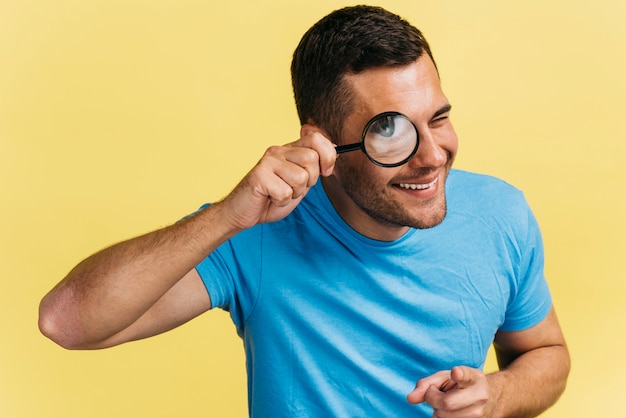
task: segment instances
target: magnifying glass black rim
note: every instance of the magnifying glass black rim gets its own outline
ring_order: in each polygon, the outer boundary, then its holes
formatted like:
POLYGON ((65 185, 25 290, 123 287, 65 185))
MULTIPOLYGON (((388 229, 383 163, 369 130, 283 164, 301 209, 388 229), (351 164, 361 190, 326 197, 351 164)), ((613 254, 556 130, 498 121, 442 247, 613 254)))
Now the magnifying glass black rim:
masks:
POLYGON ((409 160, 413 158, 417 151, 419 146, 419 133, 415 125, 410 118, 400 112, 394 111, 388 111, 376 115, 368 121, 362 133, 360 142, 356 143, 337 146, 336 149, 337 154, 358 150, 360 149, 367 157, 372 162, 376 165, 381 167, 390 168, 397 167, 406 164, 409 160), (416 143, 412 152, 407 157, 400 161, 395 163, 382 163, 372 158, 366 149, 365 142, 365 137, 371 125, 381 118, 390 116, 400 116, 408 120, 414 127, 416 134, 416 143))

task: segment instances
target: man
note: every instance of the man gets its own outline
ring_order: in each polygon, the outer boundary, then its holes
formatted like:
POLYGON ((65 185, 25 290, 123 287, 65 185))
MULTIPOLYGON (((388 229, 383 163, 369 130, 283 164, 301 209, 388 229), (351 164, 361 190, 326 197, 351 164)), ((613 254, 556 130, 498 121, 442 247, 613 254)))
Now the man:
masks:
POLYGON ((41 301, 40 330, 63 347, 78 349, 103 348, 165 332, 216 306, 229 310, 246 349, 250 415, 257 417, 341 417, 404 416, 470 417, 535 416, 555 402, 564 389, 569 369, 569 357, 543 273, 543 251, 539 229, 519 190, 490 177, 450 169, 457 151, 457 138, 450 121, 450 104, 444 95, 430 48, 420 32, 397 16, 379 8, 362 6, 340 9, 321 20, 305 34, 293 57, 292 72, 295 97, 302 125, 300 139, 284 146, 269 148, 259 162, 226 198, 167 228, 113 246, 83 261, 41 301), (493 342, 501 370, 486 376, 482 371, 488 348, 493 342))

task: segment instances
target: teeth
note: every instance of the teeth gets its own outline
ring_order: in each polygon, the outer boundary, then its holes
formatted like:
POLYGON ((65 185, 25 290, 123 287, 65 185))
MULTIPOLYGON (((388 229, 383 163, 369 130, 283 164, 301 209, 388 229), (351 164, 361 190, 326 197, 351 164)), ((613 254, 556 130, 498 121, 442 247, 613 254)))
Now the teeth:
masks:
POLYGON ((413 184, 401 183, 398 185, 402 188, 414 190, 422 190, 427 189, 433 186, 437 183, 438 178, 435 178, 433 181, 427 184, 413 184))

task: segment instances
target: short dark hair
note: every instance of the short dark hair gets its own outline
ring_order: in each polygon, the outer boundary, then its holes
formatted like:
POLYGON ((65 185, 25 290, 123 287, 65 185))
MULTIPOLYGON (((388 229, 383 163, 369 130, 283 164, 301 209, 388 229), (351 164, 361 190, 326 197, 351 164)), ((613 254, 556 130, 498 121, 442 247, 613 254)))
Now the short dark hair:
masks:
POLYGON ((352 95, 344 76, 348 74, 356 74, 373 67, 406 65, 415 61, 426 52, 435 63, 428 42, 418 29, 399 16, 379 7, 367 6, 353 6, 337 10, 323 18, 309 29, 304 35, 294 53, 291 68, 292 82, 297 110, 301 124, 311 123, 323 128, 334 142, 341 138, 343 122, 351 111, 352 95))

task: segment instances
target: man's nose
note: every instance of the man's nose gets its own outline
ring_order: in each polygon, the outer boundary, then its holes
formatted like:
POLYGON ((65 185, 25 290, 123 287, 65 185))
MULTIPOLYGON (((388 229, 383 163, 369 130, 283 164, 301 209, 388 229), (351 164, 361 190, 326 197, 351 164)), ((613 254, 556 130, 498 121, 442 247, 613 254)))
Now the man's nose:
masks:
POLYGON ((448 154, 436 140, 429 129, 424 132, 420 132, 419 144, 418 149, 415 155, 408 163, 409 166, 416 168, 430 167, 435 168, 440 167, 446 164, 448 158, 448 154))

